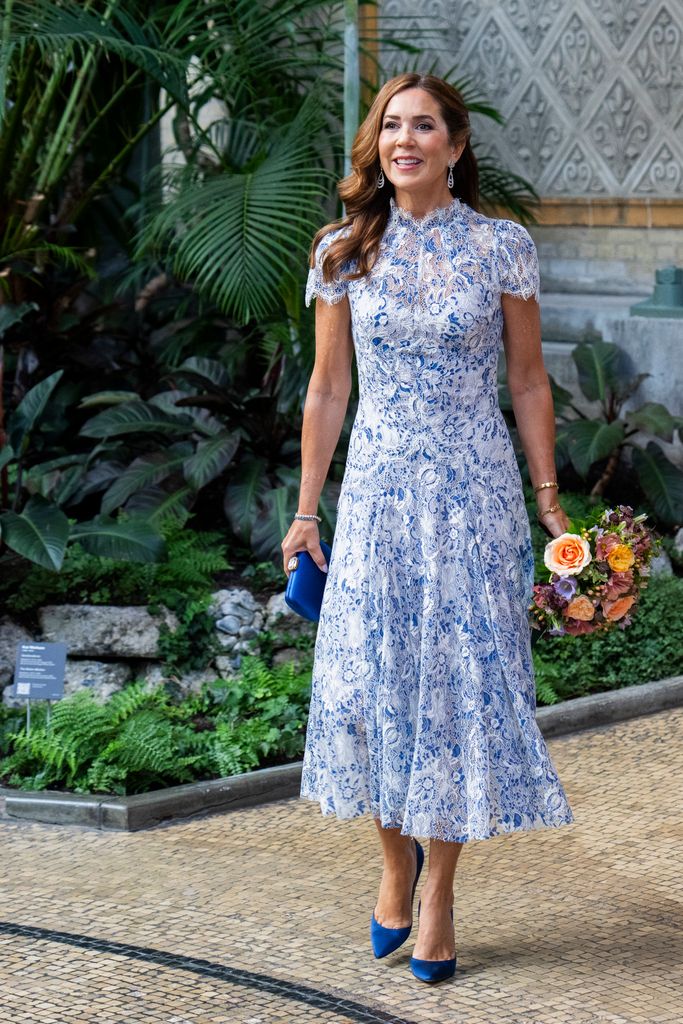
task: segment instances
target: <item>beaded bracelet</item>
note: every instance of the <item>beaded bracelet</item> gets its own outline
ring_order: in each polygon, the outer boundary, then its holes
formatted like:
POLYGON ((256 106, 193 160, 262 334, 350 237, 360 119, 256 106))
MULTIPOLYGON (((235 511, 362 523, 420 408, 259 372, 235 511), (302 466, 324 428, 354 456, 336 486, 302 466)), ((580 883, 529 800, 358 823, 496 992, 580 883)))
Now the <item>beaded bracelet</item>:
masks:
POLYGON ((317 520, 318 522, 322 522, 322 518, 315 514, 302 514, 297 512, 294 516, 294 519, 305 520, 303 521, 317 520))

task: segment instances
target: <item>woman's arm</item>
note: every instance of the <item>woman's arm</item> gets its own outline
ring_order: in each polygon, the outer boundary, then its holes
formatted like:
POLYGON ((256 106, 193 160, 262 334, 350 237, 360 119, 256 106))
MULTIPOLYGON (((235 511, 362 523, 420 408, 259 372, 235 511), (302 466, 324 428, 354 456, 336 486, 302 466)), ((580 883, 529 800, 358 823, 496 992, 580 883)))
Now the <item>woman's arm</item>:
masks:
MULTIPOLYGON (((506 360, 508 388, 510 393, 516 424, 527 462, 532 485, 536 486, 544 481, 557 480, 554 455, 555 443, 555 414, 550 386, 542 355, 539 303, 533 297, 526 299, 502 293, 501 300, 504 320, 503 339, 506 360)), ((569 520, 563 509, 542 517, 542 522, 555 537, 569 529, 569 520)), ((559 502, 556 488, 546 488, 536 493, 538 513, 559 502)))
MULTIPOLYGON (((310 379, 304 404, 301 447, 301 483, 297 511, 306 514, 316 514, 320 497, 334 452, 338 443, 347 409, 352 383, 352 362, 354 349, 351 330, 351 316, 347 296, 333 305, 317 298, 315 321, 316 350, 314 367, 310 379)), ((288 576, 287 562, 296 551, 308 550, 320 568, 325 568, 325 557, 320 545, 317 521, 294 520, 282 543, 284 567, 288 576)))

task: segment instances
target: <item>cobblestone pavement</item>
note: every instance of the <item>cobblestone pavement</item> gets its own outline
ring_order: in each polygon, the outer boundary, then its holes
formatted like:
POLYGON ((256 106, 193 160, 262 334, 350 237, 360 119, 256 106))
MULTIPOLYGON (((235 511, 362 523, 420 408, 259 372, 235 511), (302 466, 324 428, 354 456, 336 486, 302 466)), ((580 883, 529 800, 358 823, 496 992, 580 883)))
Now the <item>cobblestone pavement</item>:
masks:
POLYGON ((367 928, 380 876, 378 841, 370 817, 344 822, 322 817, 316 804, 296 799, 130 834, 0 822, 1 911, 0 916, 0 1021, 4 1024, 236 1024, 373 1022, 471 1024, 683 1024, 682 844, 683 708, 551 741, 549 747, 577 819, 572 825, 475 841, 465 846, 456 875, 455 913, 458 960, 456 979, 431 987, 414 980, 407 967, 413 939, 388 959, 373 960, 367 928))

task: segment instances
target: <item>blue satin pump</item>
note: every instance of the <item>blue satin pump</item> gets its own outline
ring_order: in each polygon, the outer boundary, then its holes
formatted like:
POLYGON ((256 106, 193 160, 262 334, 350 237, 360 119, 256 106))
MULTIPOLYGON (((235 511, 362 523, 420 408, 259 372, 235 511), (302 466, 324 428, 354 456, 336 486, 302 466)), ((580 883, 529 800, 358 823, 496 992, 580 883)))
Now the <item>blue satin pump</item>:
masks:
MULTIPOLYGON (((375 958, 382 958, 399 948, 408 938, 412 928, 412 924, 402 928, 386 928, 376 920, 373 910, 370 926, 370 932, 372 947, 375 958)), ((412 903, 417 885, 424 861, 424 851, 419 841, 415 840, 417 863, 416 872, 411 895, 411 917, 412 915, 412 903)))
MULTIPOLYGON (((435 961, 417 959, 411 956, 410 961, 410 967, 413 974, 418 980, 429 983, 439 982, 451 977, 455 974, 456 968, 456 956, 451 959, 435 961)), ((420 902, 418 905, 418 920, 420 911, 420 902)), ((453 919, 453 912, 451 908, 451 919, 453 919)))

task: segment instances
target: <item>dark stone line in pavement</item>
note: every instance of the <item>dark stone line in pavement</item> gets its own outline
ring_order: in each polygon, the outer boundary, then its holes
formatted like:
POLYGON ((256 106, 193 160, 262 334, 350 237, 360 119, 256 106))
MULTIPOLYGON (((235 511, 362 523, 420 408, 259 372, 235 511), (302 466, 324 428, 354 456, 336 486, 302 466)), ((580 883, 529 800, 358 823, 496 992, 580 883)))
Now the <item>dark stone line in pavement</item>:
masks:
POLYGON ((328 1012, 343 1015, 361 1024, 416 1024, 409 1021, 345 998, 340 998, 322 991, 271 976, 231 967, 211 961, 188 957, 148 947, 136 946, 79 934, 0 921, 0 934, 59 943, 71 946, 153 963, 174 970, 182 970, 290 999, 328 1012))

